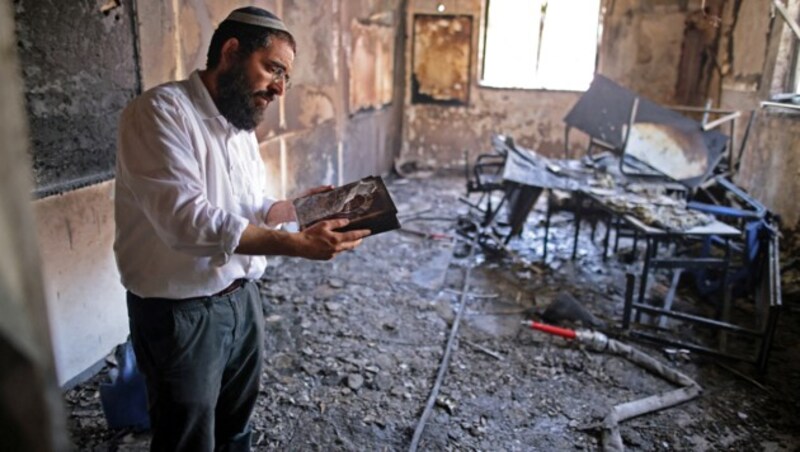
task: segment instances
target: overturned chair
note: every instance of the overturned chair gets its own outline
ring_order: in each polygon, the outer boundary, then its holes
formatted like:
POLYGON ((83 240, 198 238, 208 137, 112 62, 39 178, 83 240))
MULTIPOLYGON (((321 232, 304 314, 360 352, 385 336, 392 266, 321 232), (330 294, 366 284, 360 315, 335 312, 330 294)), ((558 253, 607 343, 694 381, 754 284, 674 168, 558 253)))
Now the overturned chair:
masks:
POLYGON ((461 200, 480 213, 482 226, 488 226, 495 218, 505 202, 505 188, 502 175, 508 154, 508 150, 505 143, 507 137, 495 134, 492 138, 492 151, 478 155, 474 163, 470 166, 468 150, 464 151, 465 164, 466 198, 461 200), (472 194, 479 194, 478 202, 472 203, 469 199, 472 194), (502 196, 498 202, 495 198, 498 194, 502 196))
MULTIPOLYGON (((505 178, 509 159, 527 158, 515 145, 512 137, 495 133, 491 138, 492 151, 478 156, 470 168, 468 154, 465 150, 466 196, 459 199, 469 206, 472 214, 476 214, 480 218, 477 222, 484 231, 478 242, 486 246, 488 238, 500 245, 506 245, 511 238, 520 234, 529 213, 542 191, 542 188, 519 185, 505 178), (476 193, 480 195, 476 203, 470 200, 470 196, 476 193), (499 216, 502 211, 505 216, 499 216)), ((460 229, 462 233, 471 233, 473 222, 465 222, 460 229)))

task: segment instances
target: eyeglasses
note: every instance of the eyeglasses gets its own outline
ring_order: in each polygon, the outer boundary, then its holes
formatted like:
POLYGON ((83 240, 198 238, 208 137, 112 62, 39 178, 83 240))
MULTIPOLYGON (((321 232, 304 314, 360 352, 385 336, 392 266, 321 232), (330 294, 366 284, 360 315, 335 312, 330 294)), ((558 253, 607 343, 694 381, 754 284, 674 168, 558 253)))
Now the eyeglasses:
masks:
POLYGON ((272 83, 278 83, 283 82, 285 91, 291 88, 292 84, 290 77, 284 68, 281 67, 274 63, 269 63, 266 69, 272 74, 272 83))

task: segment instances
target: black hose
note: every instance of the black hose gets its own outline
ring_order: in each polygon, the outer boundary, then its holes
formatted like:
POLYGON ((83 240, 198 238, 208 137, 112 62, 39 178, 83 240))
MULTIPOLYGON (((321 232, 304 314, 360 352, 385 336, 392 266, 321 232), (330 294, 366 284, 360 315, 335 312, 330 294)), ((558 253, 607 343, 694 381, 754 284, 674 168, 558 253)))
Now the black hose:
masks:
MULTIPOLYGON (((436 380, 427 401, 426 405, 415 429, 411 444, 409 448, 409 452, 416 452, 420 440, 426 423, 432 411, 446 372, 448 367, 453 345, 456 337, 461 319, 465 310, 467 293, 472 267, 468 265, 466 271, 461 292, 460 303, 459 309, 452 326, 443 357, 438 372, 436 380)), ((476 247, 480 229, 479 225, 475 224, 476 228, 476 232, 471 243, 468 260, 471 261, 476 247)))

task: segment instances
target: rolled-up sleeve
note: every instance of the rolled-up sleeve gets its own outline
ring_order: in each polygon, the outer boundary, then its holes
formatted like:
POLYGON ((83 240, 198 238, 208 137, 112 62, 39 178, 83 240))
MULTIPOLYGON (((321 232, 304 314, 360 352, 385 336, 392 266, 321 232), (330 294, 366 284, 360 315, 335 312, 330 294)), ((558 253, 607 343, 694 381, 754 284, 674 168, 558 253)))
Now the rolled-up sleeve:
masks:
POLYGON ((260 226, 264 227, 268 227, 266 219, 270 209, 275 202, 275 200, 268 198, 264 198, 262 204, 261 208, 259 209, 258 216, 261 220, 260 226))
POLYGON ((170 248, 196 256, 209 257, 219 265, 224 264, 234 252, 245 229, 250 222, 247 218, 229 212, 210 203, 201 170, 202 160, 192 141, 190 120, 175 103, 164 97, 144 98, 130 105, 123 113, 120 124, 117 183, 125 185, 132 194, 137 206, 148 220, 158 237, 170 248))

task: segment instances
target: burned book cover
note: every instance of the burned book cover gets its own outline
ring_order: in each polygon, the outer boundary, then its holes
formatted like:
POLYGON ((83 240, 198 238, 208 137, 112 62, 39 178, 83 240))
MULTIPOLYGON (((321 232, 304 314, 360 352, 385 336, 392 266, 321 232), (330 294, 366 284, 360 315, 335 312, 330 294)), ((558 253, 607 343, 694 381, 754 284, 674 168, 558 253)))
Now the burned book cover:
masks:
POLYGON ((360 229, 369 229, 373 235, 391 230, 398 229, 400 225, 396 216, 397 210, 393 201, 381 177, 370 176, 323 193, 319 193, 293 200, 300 228, 304 229, 320 221, 333 219, 346 218, 351 222, 339 231, 346 231, 360 229))

